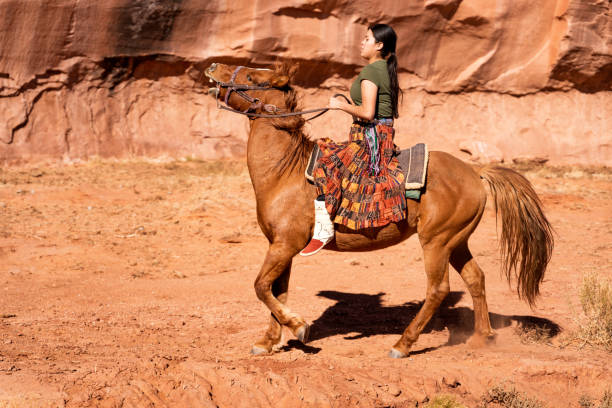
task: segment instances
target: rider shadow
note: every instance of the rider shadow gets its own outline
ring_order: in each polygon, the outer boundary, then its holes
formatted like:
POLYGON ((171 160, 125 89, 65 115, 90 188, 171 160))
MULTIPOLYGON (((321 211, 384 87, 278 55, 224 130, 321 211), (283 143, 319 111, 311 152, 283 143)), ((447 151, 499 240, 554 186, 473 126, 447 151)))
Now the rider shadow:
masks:
MULTIPOLYGON (((382 298, 386 293, 370 294, 358 294, 333 291, 321 291, 317 295, 337 302, 325 310, 320 317, 313 322, 311 326, 309 339, 313 341, 337 335, 345 335, 344 339, 353 340, 377 335, 392 334, 401 335, 408 325, 416 315, 424 302, 408 302, 399 306, 382 306, 382 298)), ((448 329, 449 333, 449 338, 447 343, 441 346, 464 343, 473 333, 474 320, 473 309, 463 306, 456 306, 463 296, 465 292, 453 291, 447 296, 425 328, 422 333, 438 332, 448 329)), ((498 329, 510 326, 514 321, 521 330, 539 330, 546 331, 550 337, 556 336, 561 330, 559 325, 547 319, 531 316, 503 315, 489 312, 492 328, 498 329)), ((319 348, 303 345, 296 341, 286 345, 290 348, 299 348, 308 353, 317 353, 319 348)), ((416 351, 411 354, 419 354, 434 350, 440 347, 429 348, 416 351)))

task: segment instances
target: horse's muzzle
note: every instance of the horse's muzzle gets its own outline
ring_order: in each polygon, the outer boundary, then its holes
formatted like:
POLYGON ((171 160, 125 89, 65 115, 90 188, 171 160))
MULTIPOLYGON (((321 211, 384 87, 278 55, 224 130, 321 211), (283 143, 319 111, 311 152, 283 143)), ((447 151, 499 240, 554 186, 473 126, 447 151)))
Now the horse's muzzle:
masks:
MULTIPOLYGON (((204 71, 205 75, 209 78, 209 82, 212 83, 218 82, 213 78, 212 74, 216 69, 217 68, 217 64, 216 63, 212 63, 209 68, 208 68, 204 71)), ((209 95, 213 95, 216 97, 219 93, 219 89, 218 87, 208 88, 208 93, 209 95)))

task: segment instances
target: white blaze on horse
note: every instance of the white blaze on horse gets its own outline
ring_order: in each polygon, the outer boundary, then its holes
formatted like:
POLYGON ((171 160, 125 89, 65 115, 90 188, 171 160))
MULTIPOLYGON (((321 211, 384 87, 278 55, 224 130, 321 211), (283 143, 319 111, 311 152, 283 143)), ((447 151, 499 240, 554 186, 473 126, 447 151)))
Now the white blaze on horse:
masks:
MULTIPOLYGON (((501 217, 501 252, 504 271, 509 281, 516 276, 518 295, 532 305, 539 294, 539 288, 552 253, 553 243, 552 229, 541 209, 540 201, 528 180, 513 170, 498 166, 486 166, 476 169, 447 153, 434 151, 430 153, 426 184, 419 201, 408 200, 408 215, 404 221, 377 228, 353 230, 338 225, 334 240, 324 249, 339 251, 368 251, 398 244, 416 233, 423 249, 427 286, 425 303, 390 351, 390 356, 397 358, 408 356, 412 346, 449 291, 449 264, 461 275, 472 298, 475 317, 473 341, 480 342, 493 338, 485 292, 485 276, 469 249, 468 240, 480 221, 485 207, 487 194, 482 179, 488 181, 495 204, 495 210, 501 217)), ((204 72, 216 86, 213 93, 233 110, 247 114, 251 117, 247 153, 247 163, 256 198, 258 224, 269 242, 269 248, 255 283, 256 296, 272 311, 269 327, 252 348, 253 354, 268 353, 281 342, 282 327, 286 326, 302 343, 308 340, 309 326, 301 316, 291 310, 286 304, 292 259, 308 242, 312 234, 314 219, 312 204, 317 189, 304 178, 304 171, 314 144, 303 132, 304 118, 296 113, 298 98, 289 81, 296 69, 287 65, 268 70, 213 64, 204 72)))

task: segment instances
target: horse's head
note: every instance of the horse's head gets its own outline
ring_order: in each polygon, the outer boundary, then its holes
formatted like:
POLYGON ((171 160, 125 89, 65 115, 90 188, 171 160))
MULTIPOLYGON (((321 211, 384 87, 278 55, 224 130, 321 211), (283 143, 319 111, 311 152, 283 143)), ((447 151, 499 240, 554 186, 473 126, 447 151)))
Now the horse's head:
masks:
POLYGON ((248 111, 255 112, 261 109, 272 109, 265 105, 271 96, 269 91, 285 89, 288 87, 290 73, 280 69, 272 69, 254 68, 239 66, 234 66, 217 63, 213 63, 210 67, 205 70, 205 74, 216 87, 209 89, 209 93, 214 95, 219 99, 223 101, 230 107, 244 112, 248 111))

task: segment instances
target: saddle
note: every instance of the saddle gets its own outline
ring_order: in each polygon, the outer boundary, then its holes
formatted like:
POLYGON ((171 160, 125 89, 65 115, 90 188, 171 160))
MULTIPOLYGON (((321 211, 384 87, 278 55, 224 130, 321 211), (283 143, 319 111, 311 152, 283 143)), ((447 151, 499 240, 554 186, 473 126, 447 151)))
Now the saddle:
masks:
MULTIPOLYGON (((419 143, 409 148, 402 150, 396 156, 405 179, 405 196, 410 199, 419 200, 426 183, 426 177, 429 154, 427 145, 423 143, 419 143)), ((316 164, 323 154, 316 143, 309 159, 308 165, 305 171, 305 176, 309 181, 314 182, 314 177, 313 175, 316 164)))

